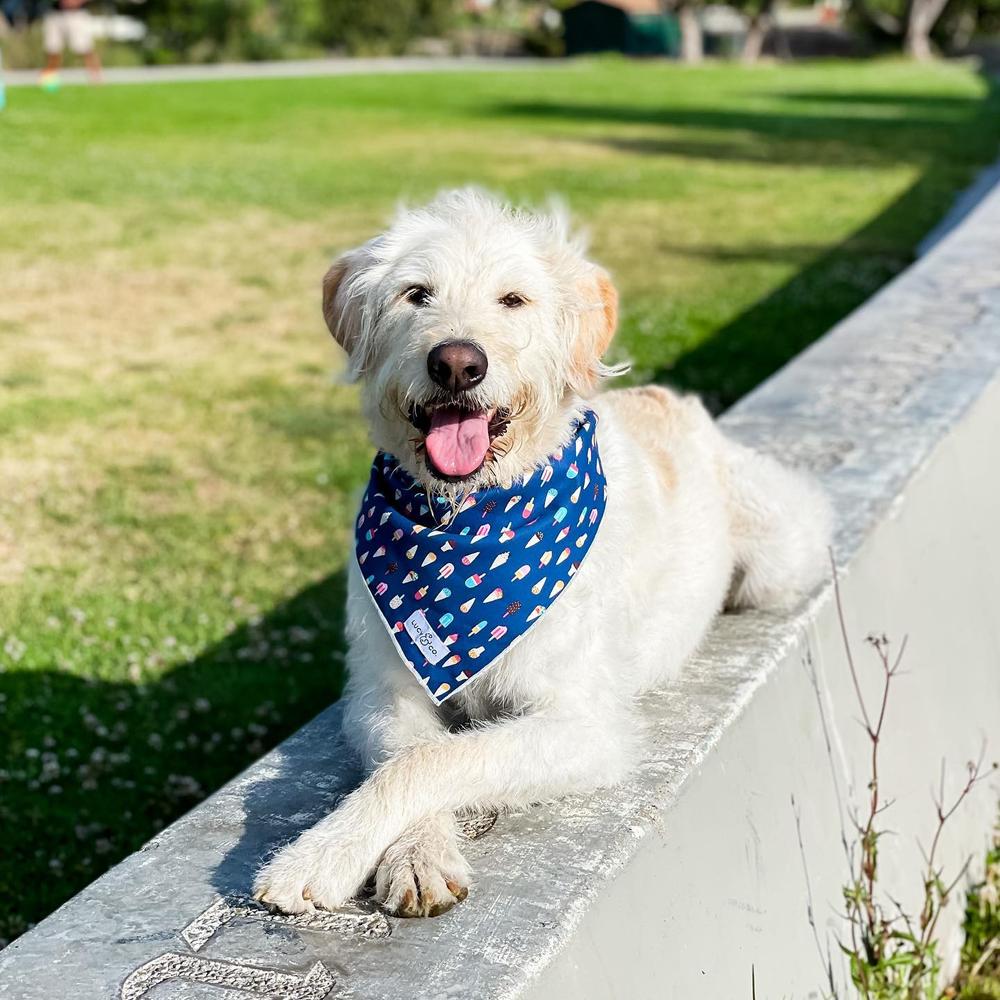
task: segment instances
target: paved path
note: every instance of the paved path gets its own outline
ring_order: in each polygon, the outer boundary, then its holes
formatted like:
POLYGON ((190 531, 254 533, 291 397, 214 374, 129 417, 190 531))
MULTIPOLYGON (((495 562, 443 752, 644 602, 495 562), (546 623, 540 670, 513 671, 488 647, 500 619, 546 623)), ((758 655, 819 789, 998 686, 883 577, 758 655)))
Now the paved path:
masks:
MULTIPOLYGON (((240 79, 282 78, 430 72, 476 71, 532 69, 565 65, 562 60, 525 58, 471 57, 388 57, 384 58, 336 58, 263 62, 112 68, 106 69, 104 79, 106 84, 123 84, 181 82, 240 79)), ((4 78, 7 86, 37 85, 39 74, 33 70, 6 71, 4 78)), ((86 73, 78 67, 61 72, 62 84, 79 84, 87 82, 86 73)))

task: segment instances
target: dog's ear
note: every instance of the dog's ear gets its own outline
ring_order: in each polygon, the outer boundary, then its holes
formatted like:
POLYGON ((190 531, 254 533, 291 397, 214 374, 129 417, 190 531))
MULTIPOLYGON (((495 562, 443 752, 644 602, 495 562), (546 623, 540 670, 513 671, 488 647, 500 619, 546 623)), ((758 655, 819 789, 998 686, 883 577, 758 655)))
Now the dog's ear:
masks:
POLYGON ((581 303, 571 361, 571 384, 580 395, 588 395, 593 391, 602 376, 609 373, 601 361, 602 357, 612 341, 618 323, 618 294, 608 274, 596 265, 577 288, 581 303))
POLYGON ((363 250, 352 250, 339 257, 325 274, 322 285, 323 293, 322 301, 323 315, 328 328, 341 347, 353 358, 361 330, 360 311, 359 306, 351 292, 350 279, 360 266, 363 250))

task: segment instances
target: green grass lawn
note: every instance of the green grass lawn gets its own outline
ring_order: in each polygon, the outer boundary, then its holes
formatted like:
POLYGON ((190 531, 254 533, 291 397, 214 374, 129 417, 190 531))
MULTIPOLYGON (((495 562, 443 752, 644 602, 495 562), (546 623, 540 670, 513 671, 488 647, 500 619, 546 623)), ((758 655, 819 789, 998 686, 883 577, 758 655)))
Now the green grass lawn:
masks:
POLYGON ((331 254, 374 233, 398 199, 424 199, 442 186, 476 182, 523 200, 561 194, 591 234, 595 256, 613 271, 624 300, 616 357, 634 360, 633 380, 654 378, 703 391, 717 408, 739 397, 897 273, 958 191, 996 154, 1000 139, 1000 95, 967 68, 889 63, 698 69, 607 61, 514 72, 65 89, 57 94, 12 89, 0 129, 0 939, 14 937, 335 698, 342 684, 341 598, 353 500, 370 460, 354 389, 338 383, 341 361, 319 318, 319 279, 331 254))

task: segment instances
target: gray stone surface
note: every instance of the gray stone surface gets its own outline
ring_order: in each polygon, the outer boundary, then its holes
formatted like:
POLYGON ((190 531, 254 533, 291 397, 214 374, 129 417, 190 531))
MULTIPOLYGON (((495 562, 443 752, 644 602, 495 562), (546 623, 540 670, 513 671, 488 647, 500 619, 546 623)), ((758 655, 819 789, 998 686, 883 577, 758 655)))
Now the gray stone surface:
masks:
MULTIPOLYGON (((828 587, 788 617, 751 614, 723 618, 676 683, 648 698, 649 758, 624 787, 508 816, 468 848, 477 879, 468 900, 437 920, 398 921, 369 908, 308 919, 272 918, 244 898, 252 872, 265 850, 317 820, 359 776, 338 735, 339 709, 333 707, 0 954, 0 997, 10 1000, 211 997, 375 998, 560 996, 748 998, 753 966, 760 996, 819 996, 822 955, 837 934, 836 906, 844 865, 838 842, 852 790, 864 789, 864 750, 844 677, 828 587), (810 901, 817 928, 815 938, 806 918, 810 901)), ((959 766, 986 737, 1000 744, 1000 572, 1000 462, 995 436, 1000 416, 1000 192, 996 190, 927 256, 725 416, 724 424, 739 439, 814 469, 832 493, 838 510, 837 556, 844 569, 853 630, 911 631, 914 662, 893 720, 899 732, 887 749, 886 774, 899 799, 892 816, 904 860, 886 865, 888 878, 914 881, 915 834, 927 834, 932 818, 927 792, 942 754, 959 766)), ((987 793, 956 822, 945 859, 950 863, 984 844, 996 802, 987 793)))

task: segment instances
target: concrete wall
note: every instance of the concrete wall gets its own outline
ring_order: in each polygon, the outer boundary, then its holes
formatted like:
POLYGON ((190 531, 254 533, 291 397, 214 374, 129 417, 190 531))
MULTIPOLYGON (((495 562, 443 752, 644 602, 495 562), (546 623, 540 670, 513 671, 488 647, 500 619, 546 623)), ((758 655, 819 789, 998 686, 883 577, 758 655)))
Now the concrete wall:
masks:
MULTIPOLYGON (((337 735, 339 709, 335 706, 0 954, 0 997, 11 1000, 212 997, 225 985, 253 997, 412 999, 418 997, 641 997, 730 1000, 751 996, 751 969, 760 998, 820 996, 826 949, 843 975, 836 945, 845 862, 841 834, 868 781, 866 750, 828 587, 793 614, 725 616, 679 681, 648 699, 649 758, 627 786, 503 818, 468 850, 479 876, 468 901, 442 917, 425 921, 395 921, 370 908, 303 918, 274 918, 245 900, 250 875, 265 848, 316 820, 358 776, 337 735), (817 928, 815 939, 806 914, 810 898, 817 928)), ((823 479, 835 500, 847 620, 868 698, 878 691, 879 670, 861 640, 871 630, 909 639, 906 670, 892 695, 884 745, 883 789, 896 800, 884 823, 896 833, 883 843, 882 862, 892 891, 912 903, 919 888, 919 849, 933 831, 932 787, 945 758, 950 789, 986 739, 994 758, 1000 754, 1000 200, 999 188, 926 257, 723 418, 728 430, 746 442, 809 466, 823 479)), ((950 824, 942 860, 951 871, 985 849, 1000 790, 996 782, 980 789, 950 824)), ((954 955, 959 914, 955 906, 943 945, 954 955)))
MULTIPOLYGON (((838 904, 846 870, 841 830, 852 836, 848 806, 863 807, 871 765, 832 600, 825 594, 793 640, 783 646, 767 677, 682 789, 675 803, 646 827, 630 861, 589 907, 568 947, 552 960, 532 996, 749 998, 752 966, 759 997, 819 997, 825 954, 842 970, 836 939, 845 934, 838 904), (810 889, 819 937, 818 946, 806 916, 810 889)), ((881 821, 894 835, 883 842, 881 854, 888 889, 919 913, 921 858, 916 838, 928 846, 936 824, 931 792, 944 757, 949 797, 965 780, 964 763, 978 757, 987 738, 994 756, 1000 754, 1000 535, 1000 461, 987 462, 1000 428, 1000 384, 995 383, 930 458, 854 557, 843 587, 851 636, 884 631, 899 642, 907 634, 906 672, 894 680, 882 749, 881 781, 886 796, 897 800, 881 821)), ((947 826, 945 869, 957 874, 967 854, 983 857, 997 808, 997 782, 978 790, 947 826)), ((682 685, 696 698, 698 685, 713 683, 717 657, 755 662, 755 643, 741 621, 725 621, 682 685)), ((854 645, 865 694, 874 710, 878 704, 882 668, 860 640, 854 645)), ((952 956, 960 944, 960 899, 944 923, 946 948, 952 956)), ((668 711, 684 705, 675 698, 667 698, 668 711)))

